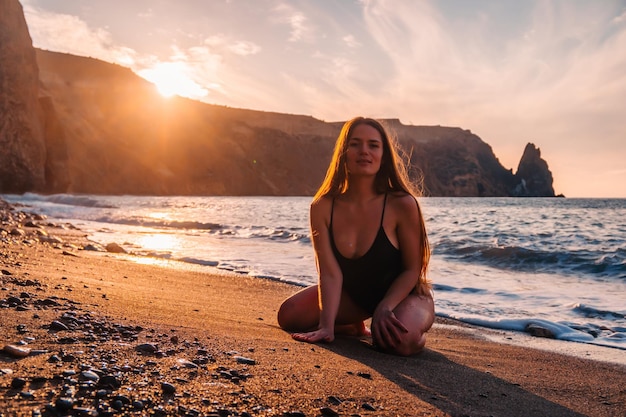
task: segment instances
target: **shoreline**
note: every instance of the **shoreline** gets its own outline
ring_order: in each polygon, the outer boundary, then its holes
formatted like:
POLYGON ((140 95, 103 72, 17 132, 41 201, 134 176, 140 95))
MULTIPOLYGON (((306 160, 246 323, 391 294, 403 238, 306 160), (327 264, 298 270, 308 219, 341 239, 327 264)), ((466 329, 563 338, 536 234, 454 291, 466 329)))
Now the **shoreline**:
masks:
MULTIPOLYGON (((0 231, 1 306, 0 343, 31 351, 23 357, 0 352, 0 415, 32 415, 35 408, 46 416, 65 407, 76 415, 106 415, 106 411, 159 415, 305 416, 334 415, 388 416, 403 415, 459 416, 466 415, 523 416, 612 416, 626 413, 626 394, 623 389, 626 366, 488 340, 480 329, 437 316, 424 352, 408 359, 375 352, 355 338, 341 337, 330 345, 310 345, 294 341, 276 325, 275 316, 279 303, 296 289, 294 285, 237 274, 200 271, 142 264, 107 252, 91 252, 80 249, 87 243, 81 232, 33 220, 46 225, 21 228, 28 232, 20 236, 0 231)), ((505 332, 493 331, 495 338, 507 339, 505 332)))
MULTIPOLYGON (((507 344, 571 356, 578 358, 619 365, 626 366, 626 351, 618 347, 613 347, 589 343, 536 336, 515 330, 500 329, 476 325, 452 318, 436 314, 435 327, 448 328, 455 331, 468 333, 480 338, 498 343, 507 344)), ((293 287, 293 293, 306 287, 302 284, 283 280, 275 277, 250 275, 208 265, 189 264, 183 261, 139 256, 132 254, 118 255, 131 262, 162 268, 167 268, 211 274, 222 275, 235 280, 243 276, 263 280, 293 287)))

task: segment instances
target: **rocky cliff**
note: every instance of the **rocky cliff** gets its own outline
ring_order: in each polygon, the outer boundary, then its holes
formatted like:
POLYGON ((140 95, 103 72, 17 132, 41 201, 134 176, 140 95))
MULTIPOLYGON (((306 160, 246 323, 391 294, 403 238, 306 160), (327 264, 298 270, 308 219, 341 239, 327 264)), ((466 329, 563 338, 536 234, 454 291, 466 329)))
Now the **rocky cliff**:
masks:
MULTIPOLYGON (((0 0, 3 12, 0 18, 0 55, 3 64, 0 68, 0 146, 0 192, 21 192, 26 191, 110 194, 239 195, 312 195, 322 181, 341 123, 327 123, 311 117, 230 108, 202 103, 178 97, 164 99, 152 85, 126 68, 89 58, 33 49, 18 0, 0 0)), ((534 145, 528 144, 516 175, 502 166, 489 146, 472 132, 458 128, 431 126, 406 126, 395 120, 386 120, 411 161, 413 178, 422 178, 427 196, 474 196, 553 195, 551 174, 534 145)))
POLYGON ((0 0, 0 150, 0 191, 9 192, 18 192, 33 189, 43 189, 45 182, 45 165, 46 147, 44 142, 43 127, 38 99, 39 76, 35 53, 20 3, 16 0, 0 0))

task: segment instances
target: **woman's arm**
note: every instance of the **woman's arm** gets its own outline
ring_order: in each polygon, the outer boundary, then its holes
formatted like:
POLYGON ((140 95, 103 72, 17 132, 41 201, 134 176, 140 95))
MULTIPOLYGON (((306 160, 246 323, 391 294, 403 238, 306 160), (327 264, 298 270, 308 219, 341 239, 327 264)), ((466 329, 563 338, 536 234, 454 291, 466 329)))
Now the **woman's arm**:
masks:
POLYGON ((393 197, 390 201, 393 215, 392 219, 395 226, 396 238, 403 257, 403 272, 396 278, 373 314, 372 325, 372 332, 376 342, 384 348, 393 348, 399 341, 399 334, 408 332, 406 328, 395 316, 393 310, 415 289, 418 282, 421 270, 421 258, 419 254, 421 243, 420 231, 421 227, 421 220, 415 199, 409 195, 393 197))
POLYGON ((342 274, 331 247, 329 230, 331 206, 332 202, 329 198, 324 198, 311 205, 310 214, 311 232, 313 245, 319 277, 318 288, 320 315, 318 329, 312 332, 292 334, 295 339, 312 343, 320 341, 330 342, 334 340, 334 330, 341 297, 342 285, 342 274))

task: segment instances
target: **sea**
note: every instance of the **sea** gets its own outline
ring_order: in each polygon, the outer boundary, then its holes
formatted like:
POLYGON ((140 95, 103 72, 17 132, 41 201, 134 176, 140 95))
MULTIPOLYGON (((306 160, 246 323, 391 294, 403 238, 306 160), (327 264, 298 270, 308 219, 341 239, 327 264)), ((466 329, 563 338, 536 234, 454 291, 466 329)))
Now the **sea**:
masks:
MULTIPOLYGON (((580 345, 607 348, 626 363, 626 199, 542 198, 442 198, 426 197, 419 200, 425 218, 432 254, 428 275, 434 285, 436 314, 481 327, 519 334, 534 326, 549 330, 555 339, 580 345)), ((286 282, 301 286, 316 284, 317 276, 309 231, 309 207, 312 197, 234 197, 58 195, 1 195, 7 202, 27 205, 23 210, 45 214, 52 221, 70 223, 88 234, 89 239, 100 244, 118 243, 141 262, 177 264, 227 272, 234 280, 243 275, 286 282)))

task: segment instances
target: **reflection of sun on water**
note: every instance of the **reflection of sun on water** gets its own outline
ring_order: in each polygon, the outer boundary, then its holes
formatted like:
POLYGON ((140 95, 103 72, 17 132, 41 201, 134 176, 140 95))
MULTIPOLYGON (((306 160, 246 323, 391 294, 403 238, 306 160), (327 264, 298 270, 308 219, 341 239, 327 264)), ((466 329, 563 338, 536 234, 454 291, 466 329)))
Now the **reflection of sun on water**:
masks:
POLYGON ((176 95, 191 98, 200 98, 208 95, 208 90, 194 81, 188 76, 189 68, 185 63, 179 62, 165 62, 158 64, 151 68, 145 69, 138 72, 140 76, 155 84, 160 94, 165 97, 170 97, 176 95))
POLYGON ((166 212, 154 212, 149 214, 149 217, 156 219, 163 220, 171 220, 170 213, 166 212))
POLYGON ((171 235, 157 234, 153 234, 149 235, 143 236, 137 241, 137 244, 146 250, 161 251, 167 251, 171 250, 175 248, 179 245, 179 239, 175 236, 171 235))

